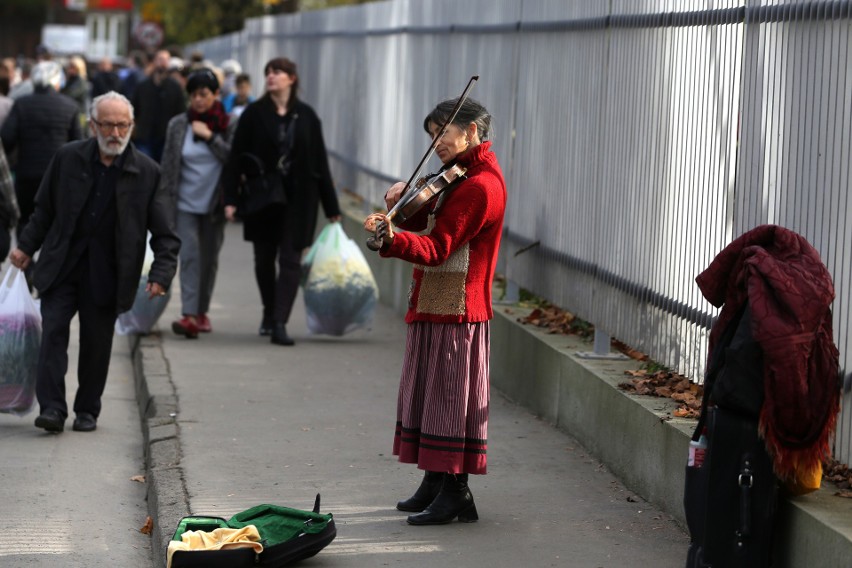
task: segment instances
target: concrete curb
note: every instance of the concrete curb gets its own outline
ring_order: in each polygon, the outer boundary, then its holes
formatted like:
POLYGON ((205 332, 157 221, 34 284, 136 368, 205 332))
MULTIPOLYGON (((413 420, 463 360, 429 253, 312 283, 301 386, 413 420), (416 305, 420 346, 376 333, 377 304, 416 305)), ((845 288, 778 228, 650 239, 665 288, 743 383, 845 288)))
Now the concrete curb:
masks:
POLYGON ((142 337, 133 335, 129 338, 134 370, 137 400, 144 439, 146 470, 148 509, 149 515, 153 520, 152 545, 155 566, 166 566, 166 548, 180 519, 190 514, 189 503, 181 461, 180 427, 177 421, 178 401, 168 364, 163 352, 160 337, 157 333, 142 337))

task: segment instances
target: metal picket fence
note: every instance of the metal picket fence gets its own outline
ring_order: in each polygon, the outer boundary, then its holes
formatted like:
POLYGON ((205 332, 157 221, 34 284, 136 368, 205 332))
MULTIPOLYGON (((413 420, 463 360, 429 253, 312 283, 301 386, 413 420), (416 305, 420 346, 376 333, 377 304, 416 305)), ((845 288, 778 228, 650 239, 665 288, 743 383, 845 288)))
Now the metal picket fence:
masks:
MULTIPOLYGON (((262 65, 272 56, 285 55, 299 63, 302 95, 322 117, 336 184, 378 204, 389 182, 407 178, 428 143, 420 121, 437 101, 457 95, 472 74, 481 75, 472 96, 485 104, 495 118, 494 148, 504 169, 510 193, 500 269, 511 281, 573 312, 602 330, 699 382, 703 376, 709 330, 717 310, 704 300, 693 280, 730 241, 758 224, 774 223, 801 233, 817 248, 835 280, 834 329, 845 377, 850 361, 850 292, 852 288, 852 222, 848 222, 852 107, 852 75, 849 71, 852 1, 755 0, 394 0, 328 10, 249 20, 243 31, 191 45, 213 62, 238 58, 262 88, 262 65)), ((834 454, 847 464, 852 456, 852 382, 846 380, 834 454)))

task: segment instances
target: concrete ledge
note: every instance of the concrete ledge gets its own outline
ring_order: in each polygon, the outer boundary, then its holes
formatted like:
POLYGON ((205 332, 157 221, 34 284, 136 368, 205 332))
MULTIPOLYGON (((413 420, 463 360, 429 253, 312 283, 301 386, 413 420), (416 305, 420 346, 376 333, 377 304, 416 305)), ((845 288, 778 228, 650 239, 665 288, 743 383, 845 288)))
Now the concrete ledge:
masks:
MULTIPOLYGON (((492 325, 492 385, 533 412, 573 436, 635 492, 663 509, 685 527, 682 498, 689 437, 695 426, 695 420, 667 418, 676 406, 671 400, 630 394, 616 387, 626 379, 623 371, 637 368, 636 362, 598 361, 578 358, 575 353, 592 349, 577 338, 548 334, 537 328, 517 323, 517 319, 528 312, 519 308, 497 307, 492 325)), ((810 495, 782 500, 780 504, 775 559, 777 566, 790 568, 807 566, 846 567, 852 557, 852 500, 833 496, 835 488, 827 486, 810 495)))
MULTIPOLYGON (((624 370, 637 368, 637 362, 578 359, 576 352, 592 350, 592 346, 574 337, 548 334, 540 329, 516 322, 526 311, 517 307, 495 305, 495 316, 491 326, 491 385, 533 413, 574 437, 602 462, 634 492, 663 509, 684 527, 683 490, 689 439, 696 421, 668 418, 676 405, 672 400, 627 394, 616 386, 626 380, 624 370)), ((823 487, 820 491, 801 497, 781 500, 779 511, 774 565, 781 568, 801 568, 807 566, 841 568, 849 566, 852 555, 852 500, 833 496, 835 488, 823 487)), ((364 240, 362 204, 344 199, 341 204, 345 211, 344 230, 361 245, 379 286, 381 301, 403 314, 406 308, 411 269, 408 263, 379 257, 363 245, 364 240)))
POLYGON ((133 336, 129 338, 135 373, 137 400, 146 451, 146 472, 148 512, 153 520, 152 545, 156 565, 166 566, 166 548, 180 519, 190 514, 181 461, 180 430, 176 418, 178 407, 177 398, 167 361, 164 356, 158 335, 154 334, 145 337, 133 336))

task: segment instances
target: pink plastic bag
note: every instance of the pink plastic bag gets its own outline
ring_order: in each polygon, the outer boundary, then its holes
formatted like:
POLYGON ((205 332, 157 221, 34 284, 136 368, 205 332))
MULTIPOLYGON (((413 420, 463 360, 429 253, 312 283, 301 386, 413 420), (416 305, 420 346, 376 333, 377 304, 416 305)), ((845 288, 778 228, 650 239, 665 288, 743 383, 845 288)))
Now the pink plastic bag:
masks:
POLYGON ((29 291, 23 272, 11 266, 6 273, 0 286, 0 413, 8 413, 21 416, 31 411, 34 405, 37 368, 41 337, 41 317, 37 306, 29 291))

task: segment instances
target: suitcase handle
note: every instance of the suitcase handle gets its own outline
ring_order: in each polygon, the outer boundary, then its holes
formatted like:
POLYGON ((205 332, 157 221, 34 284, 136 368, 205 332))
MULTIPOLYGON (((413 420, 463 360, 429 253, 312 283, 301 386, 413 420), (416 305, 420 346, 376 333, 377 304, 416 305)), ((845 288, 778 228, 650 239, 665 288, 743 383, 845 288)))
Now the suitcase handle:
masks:
POLYGON ((753 472, 751 464, 751 456, 748 454, 744 454, 741 471, 738 477, 738 484, 740 488, 740 527, 737 533, 737 542, 738 546, 742 546, 744 540, 751 535, 751 495, 753 483, 753 472))

